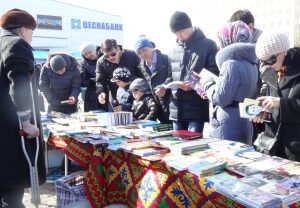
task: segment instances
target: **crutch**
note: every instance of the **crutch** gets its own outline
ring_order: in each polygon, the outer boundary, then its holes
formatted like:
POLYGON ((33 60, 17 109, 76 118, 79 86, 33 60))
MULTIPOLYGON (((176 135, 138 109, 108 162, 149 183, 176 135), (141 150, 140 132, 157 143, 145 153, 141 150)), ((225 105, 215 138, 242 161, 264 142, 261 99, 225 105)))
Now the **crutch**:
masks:
MULTIPOLYGON (((21 135, 22 148, 25 156, 28 163, 30 172, 31 190, 31 201, 37 208, 40 203, 39 181, 38 174, 37 164, 38 158, 39 148, 39 137, 35 137, 36 145, 36 149, 35 153, 34 158, 32 157, 30 158, 27 152, 25 145, 25 133, 23 129, 20 117, 19 117, 20 137, 21 135)), ((30 88, 32 99, 32 108, 34 120, 34 125, 37 126, 37 120, 36 116, 34 99, 32 82, 30 80, 30 88)))

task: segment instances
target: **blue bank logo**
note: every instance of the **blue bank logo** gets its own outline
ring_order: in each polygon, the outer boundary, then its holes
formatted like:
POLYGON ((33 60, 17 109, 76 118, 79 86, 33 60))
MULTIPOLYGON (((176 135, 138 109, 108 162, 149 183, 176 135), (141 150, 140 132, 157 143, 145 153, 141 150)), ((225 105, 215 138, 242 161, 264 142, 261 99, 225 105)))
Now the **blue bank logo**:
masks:
POLYGON ((71 28, 74 29, 81 29, 81 20, 79 19, 71 19, 71 28))

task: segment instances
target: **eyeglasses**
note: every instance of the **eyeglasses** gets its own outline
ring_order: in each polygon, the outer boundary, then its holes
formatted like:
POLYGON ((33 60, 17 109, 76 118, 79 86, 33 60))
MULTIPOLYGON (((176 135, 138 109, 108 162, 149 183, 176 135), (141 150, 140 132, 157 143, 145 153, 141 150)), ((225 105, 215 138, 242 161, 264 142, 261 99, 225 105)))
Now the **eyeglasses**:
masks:
POLYGON ((109 54, 105 54, 105 58, 114 57, 118 54, 115 52, 113 52, 109 54))
POLYGON ((270 66, 276 63, 277 62, 277 58, 278 54, 277 55, 273 55, 267 60, 262 60, 262 63, 265 65, 269 65, 270 66))

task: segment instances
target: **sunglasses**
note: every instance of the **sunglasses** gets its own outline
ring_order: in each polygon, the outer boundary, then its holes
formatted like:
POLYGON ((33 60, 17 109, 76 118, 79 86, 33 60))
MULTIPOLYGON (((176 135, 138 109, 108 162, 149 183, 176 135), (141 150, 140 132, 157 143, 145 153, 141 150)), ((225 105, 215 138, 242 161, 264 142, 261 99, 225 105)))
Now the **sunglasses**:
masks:
POLYGON ((278 54, 277 55, 273 55, 267 60, 262 60, 262 63, 265 65, 269 65, 270 66, 276 63, 277 62, 277 58, 278 54))
POLYGON ((105 58, 114 57, 118 54, 115 52, 113 52, 109 54, 105 54, 105 58))

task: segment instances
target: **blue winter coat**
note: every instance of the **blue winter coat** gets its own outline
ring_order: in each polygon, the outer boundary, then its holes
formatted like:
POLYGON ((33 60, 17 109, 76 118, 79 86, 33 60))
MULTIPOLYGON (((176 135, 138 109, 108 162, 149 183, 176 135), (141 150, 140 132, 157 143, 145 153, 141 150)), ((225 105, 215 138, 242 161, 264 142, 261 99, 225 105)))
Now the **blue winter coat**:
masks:
POLYGON ((216 60, 218 66, 220 70, 220 74, 217 80, 207 77, 203 77, 201 81, 204 87, 205 93, 214 106, 216 104, 211 121, 211 136, 217 138, 243 142, 250 144, 253 132, 252 123, 247 119, 240 117, 238 102, 243 102, 244 98, 251 98, 254 94, 258 77, 257 66, 257 61, 255 53, 255 46, 250 43, 235 43, 224 48, 217 53, 216 60))

